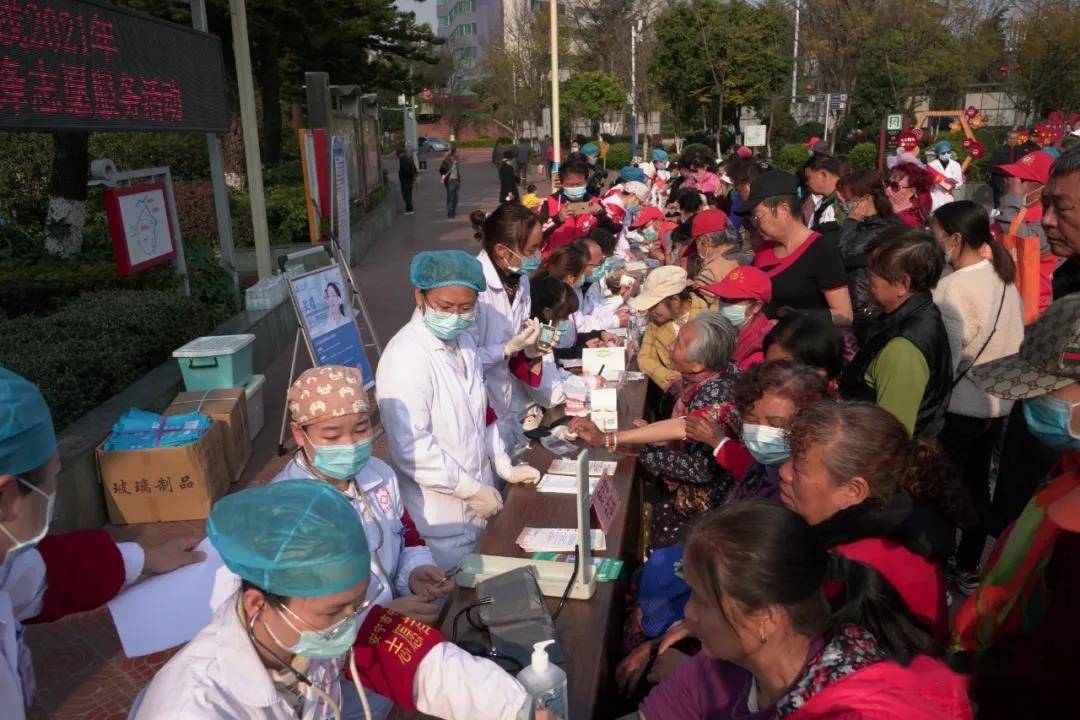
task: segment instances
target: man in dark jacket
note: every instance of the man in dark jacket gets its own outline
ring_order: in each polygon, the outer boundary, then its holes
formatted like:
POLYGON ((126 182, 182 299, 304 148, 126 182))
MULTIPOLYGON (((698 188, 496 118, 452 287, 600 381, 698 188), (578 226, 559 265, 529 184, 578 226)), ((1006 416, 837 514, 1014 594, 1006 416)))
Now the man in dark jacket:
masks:
POLYGON ((1008 174, 1000 169, 1003 165, 1014 163, 1022 157, 1024 153, 1019 144, 1019 136, 1017 131, 1010 131, 1007 135, 1006 142, 995 150, 989 161, 990 171, 990 183, 993 195, 993 208, 998 208, 1005 191, 1006 179, 1008 174))
POLYGON ((503 154, 503 158, 498 168, 498 172, 500 183, 499 202, 519 202, 519 195, 517 181, 517 176, 515 172, 514 163, 516 154, 514 149, 506 149, 503 154))
POLYGON ((531 145, 525 138, 521 138, 516 146, 515 167, 515 173, 523 185, 527 180, 527 169, 531 157, 532 151, 531 145))
POLYGON ((396 153, 399 163, 399 169, 398 176, 401 192, 405 206, 405 214, 410 215, 414 214, 412 199, 413 190, 417 174, 417 170, 413 160, 407 151, 403 149, 399 149, 396 153))

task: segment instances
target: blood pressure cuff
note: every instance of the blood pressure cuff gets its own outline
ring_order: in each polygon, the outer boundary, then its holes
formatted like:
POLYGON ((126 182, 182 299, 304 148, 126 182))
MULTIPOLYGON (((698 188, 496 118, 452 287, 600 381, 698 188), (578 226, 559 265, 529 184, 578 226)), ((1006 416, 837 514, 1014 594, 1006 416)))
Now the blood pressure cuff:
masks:
POLYGON ((364 687, 388 698, 397 706, 411 712, 417 711, 414 693, 414 680, 422 660, 435 647, 447 640, 440 631, 412 618, 380 606, 375 606, 370 611, 361 626, 353 649, 359 680, 364 687))

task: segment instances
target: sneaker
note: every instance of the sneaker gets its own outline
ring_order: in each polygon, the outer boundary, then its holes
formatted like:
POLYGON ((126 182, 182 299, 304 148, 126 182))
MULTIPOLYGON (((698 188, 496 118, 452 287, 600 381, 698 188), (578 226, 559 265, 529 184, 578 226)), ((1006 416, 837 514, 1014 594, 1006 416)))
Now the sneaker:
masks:
POLYGON ((404 215, 414 215, 415 213, 415 211, 405 211, 404 215))

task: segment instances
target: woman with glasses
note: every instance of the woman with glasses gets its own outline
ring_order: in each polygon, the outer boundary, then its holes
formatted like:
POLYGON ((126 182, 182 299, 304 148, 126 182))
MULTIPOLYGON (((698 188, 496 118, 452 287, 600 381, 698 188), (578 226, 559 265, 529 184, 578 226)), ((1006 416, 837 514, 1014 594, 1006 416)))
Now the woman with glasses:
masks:
POLYGON ((837 325, 846 326, 852 323, 852 307, 843 260, 835 243, 821 240, 821 235, 808 229, 802 221, 800 211, 801 204, 796 196, 798 184, 795 176, 781 171, 768 171, 760 175, 752 182, 743 213, 766 241, 757 251, 753 264, 768 275, 772 282, 772 300, 766 307, 766 315, 771 318, 778 318, 778 311, 784 307, 828 314, 837 325))
POLYGON ((930 175, 921 163, 914 162, 900 162, 889 170, 886 194, 896 216, 906 224, 917 227, 926 227, 932 204, 930 192, 933 183, 930 175))
POLYGON ((378 580, 370 575, 372 561, 364 530, 349 499, 330 484, 308 480, 288 480, 230 494, 215 504, 206 523, 207 535, 228 569, 240 577, 239 589, 217 608, 209 624, 159 671, 128 714, 136 720, 315 720, 342 719, 341 690, 351 685, 361 705, 358 717, 371 717, 362 685, 410 712, 445 718, 526 718, 533 704, 523 687, 492 662, 474 657, 447 641, 439 631, 377 604, 378 580))

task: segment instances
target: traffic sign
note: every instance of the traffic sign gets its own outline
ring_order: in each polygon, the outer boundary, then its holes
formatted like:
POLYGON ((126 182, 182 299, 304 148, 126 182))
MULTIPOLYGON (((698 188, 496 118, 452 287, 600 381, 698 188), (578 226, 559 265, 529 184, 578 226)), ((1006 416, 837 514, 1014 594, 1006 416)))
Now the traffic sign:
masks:
POLYGON ((846 107, 848 98, 847 94, 833 94, 829 96, 829 110, 839 110, 846 107))
POLYGON ((887 116, 886 131, 898 131, 902 130, 903 120, 903 116, 900 114, 890 114, 887 116))

